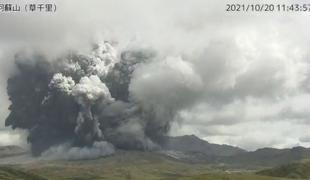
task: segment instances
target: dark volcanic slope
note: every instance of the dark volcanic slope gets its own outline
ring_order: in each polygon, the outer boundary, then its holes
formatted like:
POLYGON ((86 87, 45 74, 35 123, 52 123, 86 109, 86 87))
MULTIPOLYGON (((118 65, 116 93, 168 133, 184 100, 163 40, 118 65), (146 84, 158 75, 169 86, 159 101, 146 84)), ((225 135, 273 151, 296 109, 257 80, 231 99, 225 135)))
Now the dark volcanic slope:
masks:
POLYGON ((165 148, 168 150, 180 151, 185 152, 198 152, 203 153, 208 156, 230 156, 235 155, 246 152, 246 151, 240 148, 232 146, 226 145, 221 145, 208 143, 207 141, 201 139, 194 135, 187 135, 183 136, 173 137, 168 137, 167 144, 166 142, 165 148))

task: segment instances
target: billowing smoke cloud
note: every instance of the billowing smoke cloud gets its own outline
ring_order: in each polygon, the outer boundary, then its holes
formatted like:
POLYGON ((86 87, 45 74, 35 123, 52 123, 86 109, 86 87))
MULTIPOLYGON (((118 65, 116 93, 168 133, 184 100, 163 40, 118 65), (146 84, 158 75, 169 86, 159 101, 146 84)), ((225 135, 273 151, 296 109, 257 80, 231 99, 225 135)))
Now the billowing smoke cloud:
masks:
POLYGON ((89 159, 94 159, 99 157, 108 155, 113 154, 115 150, 114 149, 113 145, 110 144, 104 141, 99 141, 101 142, 94 142, 92 146, 93 147, 72 147, 71 144, 66 143, 64 144, 54 146, 47 150, 47 151, 43 152, 42 157, 44 159, 53 159, 51 160, 58 159, 72 160, 89 159))
POLYGON ((156 53, 150 50, 130 50, 122 52, 118 55, 110 43, 106 42, 94 45, 90 53, 85 55, 77 52, 71 52, 55 61, 48 61, 42 56, 35 54, 30 55, 22 53, 16 54, 16 65, 19 71, 8 80, 8 93, 12 103, 10 107, 11 112, 6 120, 6 125, 14 128, 29 129, 28 140, 34 155, 60 156, 56 154, 66 154, 67 158, 90 158, 113 153, 114 148, 127 149, 150 150, 159 149, 164 142, 166 136, 170 129, 170 125, 179 110, 188 106, 193 102, 197 93, 201 88, 201 79, 195 73, 191 64, 179 58, 170 58, 154 61, 153 59, 157 58, 156 53), (157 68, 155 72, 151 70, 157 68))
MULTIPOLYGON (((91 151, 94 143, 108 142, 117 148, 134 149, 156 149, 163 141, 162 137, 170 128, 172 135, 195 134, 211 142, 235 145, 251 150, 264 146, 283 147, 290 147, 298 142, 306 147, 310 144, 302 141, 309 126, 309 102, 305 100, 310 98, 309 83, 310 78, 308 18, 307 12, 294 13, 270 12, 225 12, 226 4, 234 2, 203 0, 189 0, 180 2, 179 0, 132 0, 128 1, 116 0, 95 0, 91 2, 71 0, 52 0, 58 5, 58 11, 52 14, 40 13, 31 13, 9 14, 1 16, 0 43, 1 72, 0 81, 0 99, 2 103, 0 114, 2 124, 8 113, 7 108, 11 102, 11 112, 5 124, 17 128, 29 130, 29 139, 36 155, 52 146, 67 152, 70 147, 91 151), (108 40, 112 45, 95 45, 89 52, 90 42, 97 42, 103 39, 108 40), (6 80, 11 74, 8 90, 10 101, 6 95, 6 80), (33 49, 45 55, 30 53, 26 49, 33 49), (14 65, 14 56, 20 48, 26 52, 15 55, 16 65, 14 65), (70 48, 78 52, 66 52, 70 48), (171 129, 171 121, 183 123, 172 123, 171 129)), ((0 144, 14 143, 15 137, 6 129, 0 132, 3 138, 0 144)), ((256 0, 251 3, 284 4, 297 3, 292 0, 265 1, 256 0)), ((250 3, 245 0, 241 0, 237 3, 250 3)), ((306 0, 298 0, 298 3, 306 3, 306 0)))

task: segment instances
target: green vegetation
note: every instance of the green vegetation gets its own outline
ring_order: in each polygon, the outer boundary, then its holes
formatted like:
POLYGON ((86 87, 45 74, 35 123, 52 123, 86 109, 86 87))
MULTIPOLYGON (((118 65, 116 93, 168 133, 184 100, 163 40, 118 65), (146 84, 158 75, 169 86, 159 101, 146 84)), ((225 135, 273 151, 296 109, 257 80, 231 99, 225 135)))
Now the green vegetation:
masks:
POLYGON ((238 173, 228 174, 220 173, 216 173, 214 174, 207 174, 194 176, 181 178, 177 179, 178 180, 287 180, 289 179, 271 177, 254 175, 255 174, 246 174, 238 173))
POLYGON ((179 168, 181 168, 179 164, 175 164, 179 167, 171 167, 164 164, 161 168, 159 164, 153 166, 149 166, 141 167, 143 166, 129 167, 116 167, 107 169, 95 170, 90 166, 84 168, 71 166, 63 167, 57 167, 54 163, 54 167, 50 167, 40 168, 33 170, 39 174, 47 178, 43 178, 32 173, 19 170, 12 167, 0 167, 0 179, 3 180, 45 180, 49 179, 54 180, 54 179, 61 180, 103 180, 105 179, 110 180, 285 180, 282 178, 276 178, 264 176, 257 175, 249 173, 235 173, 221 172, 219 171, 215 172, 211 172, 207 174, 201 174, 202 172, 197 171, 193 168, 188 169, 184 172, 181 172, 182 168, 177 171, 175 171, 179 168))
POLYGON ((230 171, 226 169, 219 169, 206 164, 192 163, 188 163, 174 159, 164 155, 147 152, 120 152, 115 155, 98 159, 92 160, 66 161, 42 161, 34 163, 8 167, 3 167, 2 174, 7 174, 6 178, 4 175, 0 176, 0 180, 13 179, 34 180, 38 179, 57 180, 138 180, 283 180, 283 178, 269 177, 257 174, 247 171, 230 171))
POLYGON ((261 171, 256 174, 271 176, 278 177, 297 178, 310 178, 310 163, 309 161, 307 162, 293 163, 285 165, 280 166, 275 168, 270 169, 261 171))
POLYGON ((206 165, 196 164, 190 164, 181 162, 163 155, 145 152, 124 152, 112 156, 94 160, 74 161, 54 161, 42 162, 31 165, 20 165, 25 171, 37 174, 48 179, 55 179, 59 180, 70 179, 98 179, 119 180, 128 179, 138 180, 140 179, 144 180, 167 179, 173 179, 190 175, 196 175, 211 171, 211 168, 206 165))
POLYGON ((0 169, 0 179, 3 180, 44 180, 46 179, 39 176, 35 175, 34 174, 25 172, 12 167, 5 166, 1 166, 0 169))

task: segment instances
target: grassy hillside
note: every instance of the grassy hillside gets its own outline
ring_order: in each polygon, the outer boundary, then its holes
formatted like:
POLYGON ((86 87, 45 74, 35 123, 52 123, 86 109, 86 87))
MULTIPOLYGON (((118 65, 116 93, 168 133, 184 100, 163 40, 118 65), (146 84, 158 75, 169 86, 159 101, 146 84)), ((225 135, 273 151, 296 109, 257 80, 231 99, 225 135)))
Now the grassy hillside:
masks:
MULTIPOLYGON (((42 161, 34 163, 8 167, 3 167, 2 174, 9 174, 7 179, 26 179, 24 180, 34 179, 67 180, 97 180, 101 179, 112 180, 280 180, 280 178, 268 177, 248 172, 235 172, 222 169, 217 169, 205 164, 200 164, 186 163, 161 154, 146 152, 120 152, 114 155, 94 160, 74 161, 42 161)), ((0 175, 0 179, 5 179, 1 177, 0 175)))
POLYGON ((301 162, 299 163, 295 163, 284 165, 274 168, 258 172, 258 174, 263 175, 279 177, 296 178, 310 178, 310 162, 301 162))
POLYGON ((209 171, 212 169, 206 165, 194 164, 194 165, 181 162, 163 155, 145 152, 121 152, 112 156, 94 160, 74 161, 64 161, 42 162, 30 165, 25 165, 19 166, 26 171, 51 179, 101 179, 135 179, 157 179, 181 177, 185 175, 194 175, 209 171))
POLYGON ((252 174, 245 174, 239 173, 233 174, 215 173, 211 174, 206 174, 194 176, 188 177, 179 178, 176 180, 287 180, 289 179, 281 178, 270 177, 264 176, 260 176, 252 174))
POLYGON ((1 167, 0 168, 0 179, 3 180, 45 180, 45 178, 43 178, 37 175, 30 173, 25 172, 12 167, 3 166, 1 167))

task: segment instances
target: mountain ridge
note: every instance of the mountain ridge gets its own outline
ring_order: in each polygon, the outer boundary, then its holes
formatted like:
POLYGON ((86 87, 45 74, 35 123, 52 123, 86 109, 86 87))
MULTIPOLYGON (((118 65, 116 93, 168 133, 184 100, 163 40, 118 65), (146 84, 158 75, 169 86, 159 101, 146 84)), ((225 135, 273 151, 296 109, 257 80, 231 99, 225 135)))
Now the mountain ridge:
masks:
POLYGON ((165 145, 164 144, 164 149, 168 150, 172 150, 186 152, 198 152, 203 153, 209 156, 230 156, 242 153, 247 152, 247 151, 238 147, 228 145, 224 144, 214 144, 200 138, 194 135, 183 135, 185 136, 167 137, 167 141, 165 145))

